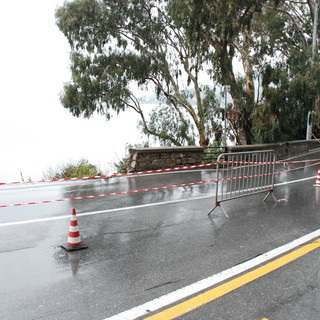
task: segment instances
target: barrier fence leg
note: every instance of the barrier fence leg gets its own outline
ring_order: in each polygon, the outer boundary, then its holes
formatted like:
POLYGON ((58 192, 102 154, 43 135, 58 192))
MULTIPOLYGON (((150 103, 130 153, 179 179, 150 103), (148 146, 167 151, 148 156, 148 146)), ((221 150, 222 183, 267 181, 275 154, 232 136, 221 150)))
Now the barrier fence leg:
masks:
POLYGON ((218 207, 220 207, 227 219, 228 218, 229 220, 229 217, 225 210, 224 209, 220 204, 219 202, 216 202, 215 206, 212 208, 208 214, 210 216, 213 211, 218 207))
POLYGON ((273 198, 276 204, 278 201, 275 196, 273 190, 274 189, 270 189, 268 193, 264 199, 262 200, 265 201, 266 201, 269 196, 272 195, 273 198))

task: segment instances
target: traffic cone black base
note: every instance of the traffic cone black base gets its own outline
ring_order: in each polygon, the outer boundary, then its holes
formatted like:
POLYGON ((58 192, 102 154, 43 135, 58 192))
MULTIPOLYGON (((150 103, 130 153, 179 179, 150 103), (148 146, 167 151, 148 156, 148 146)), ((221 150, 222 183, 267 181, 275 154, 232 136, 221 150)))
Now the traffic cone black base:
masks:
POLYGON ((68 251, 74 251, 83 249, 87 249, 88 247, 87 245, 83 244, 75 246, 71 246, 67 244, 63 244, 65 245, 61 245, 62 248, 68 251))

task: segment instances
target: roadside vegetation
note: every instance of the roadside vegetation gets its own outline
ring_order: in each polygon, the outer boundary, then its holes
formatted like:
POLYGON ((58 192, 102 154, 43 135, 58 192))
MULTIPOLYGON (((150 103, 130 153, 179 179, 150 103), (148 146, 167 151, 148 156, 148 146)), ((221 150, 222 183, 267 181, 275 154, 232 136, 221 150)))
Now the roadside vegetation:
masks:
POLYGON ((101 171, 100 170, 97 166, 90 163, 89 162, 89 161, 85 159, 82 159, 75 163, 71 163, 71 162, 63 164, 59 164, 55 169, 51 168, 48 168, 46 172, 43 173, 43 179, 46 180, 63 179, 81 177, 94 176, 101 175, 101 171))
POLYGON ((72 81, 65 84, 61 96, 62 105, 75 116, 89 118, 95 113, 103 115, 108 120, 114 112, 119 113, 132 108, 140 117, 140 129, 146 136, 155 138, 161 146, 212 145, 226 120, 228 141, 241 145, 305 139, 308 114, 313 114, 314 125, 313 132, 320 135, 320 87, 319 36, 320 22, 317 27, 315 21, 317 8, 315 0, 296 1, 288 0, 129 0, 69 0, 56 10, 56 20, 58 27, 68 40, 71 48, 70 60, 72 81), (146 105, 144 97, 152 94, 153 107, 146 105), (228 102, 224 105, 223 88, 228 92, 228 102))
POLYGON ((126 173, 129 165, 129 160, 128 156, 126 156, 118 160, 118 162, 114 162, 113 165, 116 171, 116 173, 126 173))
POLYGON ((140 143, 132 145, 128 145, 126 154, 123 158, 119 158, 117 162, 113 162, 113 164, 112 165, 116 173, 126 173, 129 167, 129 157, 130 149, 133 148, 146 148, 150 147, 149 142, 144 142, 140 143))

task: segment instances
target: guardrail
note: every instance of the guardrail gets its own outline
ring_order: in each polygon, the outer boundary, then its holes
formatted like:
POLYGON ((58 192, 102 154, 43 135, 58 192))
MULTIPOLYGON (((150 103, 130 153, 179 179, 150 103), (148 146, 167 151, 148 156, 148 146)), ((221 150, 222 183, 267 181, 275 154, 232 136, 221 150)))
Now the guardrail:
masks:
POLYGON ((275 202, 278 202, 273 192, 275 165, 275 152, 272 150, 265 150, 265 151, 231 153, 224 153, 219 156, 217 161, 216 178, 216 192, 215 207, 207 214, 210 215, 215 208, 220 207, 227 218, 229 218, 229 216, 221 205, 221 202, 264 192, 269 192, 264 199, 264 202, 271 194, 275 202))

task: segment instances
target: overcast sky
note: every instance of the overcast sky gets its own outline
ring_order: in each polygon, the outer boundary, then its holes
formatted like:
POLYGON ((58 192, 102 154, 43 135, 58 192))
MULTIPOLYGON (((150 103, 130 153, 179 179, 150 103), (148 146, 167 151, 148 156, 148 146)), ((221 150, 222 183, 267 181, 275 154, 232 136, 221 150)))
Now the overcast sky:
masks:
POLYGON ((64 83, 70 80, 69 63, 69 46, 67 41, 56 25, 54 14, 56 8, 65 2, 61 0, 15 0, 9 1, 1 0, 0 5, 0 33, 1 37, 0 66, 1 73, 0 86, 0 182, 21 181, 20 170, 26 179, 38 180, 42 178, 42 174, 49 167, 54 167, 59 163, 78 160, 84 157, 97 164, 104 170, 115 160, 124 156, 125 143, 139 143, 140 134, 136 128, 136 117, 132 114, 124 114, 108 123, 99 115, 90 120, 73 118, 69 112, 60 105, 59 96, 64 83))

